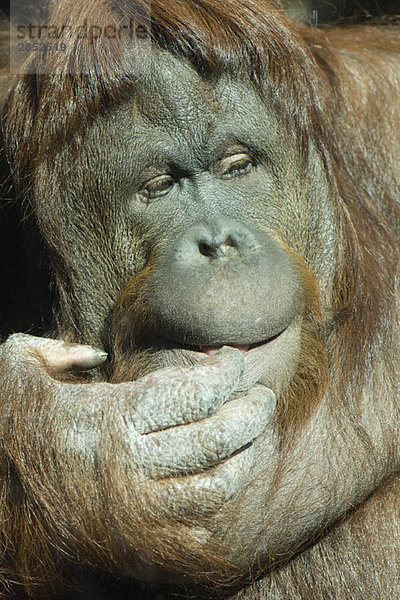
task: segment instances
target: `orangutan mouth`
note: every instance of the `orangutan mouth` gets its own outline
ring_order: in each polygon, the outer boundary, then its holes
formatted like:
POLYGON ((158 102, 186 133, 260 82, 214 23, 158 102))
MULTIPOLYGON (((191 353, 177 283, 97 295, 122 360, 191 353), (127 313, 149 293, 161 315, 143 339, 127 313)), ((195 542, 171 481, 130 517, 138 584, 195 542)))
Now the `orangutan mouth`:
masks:
POLYGON ((238 349, 242 354, 246 354, 252 350, 268 345, 282 335, 289 327, 284 327, 282 330, 272 336, 257 342, 247 343, 233 343, 228 341, 224 343, 214 344, 193 344, 171 340, 172 339, 157 337, 147 341, 147 345, 162 349, 188 350, 192 352, 201 353, 211 356, 217 353, 223 346, 227 346, 238 349))
POLYGON ((213 355, 224 345, 232 347, 238 349, 243 354, 244 354, 251 350, 267 344, 281 334, 278 334, 267 340, 263 340, 263 341, 251 344, 229 344, 229 343, 221 345, 205 345, 199 347, 200 351, 208 355, 213 355))
POLYGON ((242 354, 246 354, 248 352, 252 350, 268 344, 278 338, 286 329, 285 327, 283 330, 267 339, 254 343, 234 344, 228 342, 224 344, 214 345, 202 345, 197 347, 196 350, 204 353, 208 355, 214 355, 218 350, 224 346, 229 346, 238 349, 242 354))

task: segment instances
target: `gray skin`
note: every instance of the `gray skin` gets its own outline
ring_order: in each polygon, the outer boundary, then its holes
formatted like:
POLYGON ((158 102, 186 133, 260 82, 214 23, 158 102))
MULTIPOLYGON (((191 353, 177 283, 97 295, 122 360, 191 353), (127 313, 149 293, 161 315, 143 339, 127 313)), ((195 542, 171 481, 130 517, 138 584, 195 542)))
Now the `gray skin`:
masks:
MULTIPOLYGON (((122 290, 150 262, 155 265, 143 288, 144 313, 152 317, 151 329, 142 332, 139 323, 125 322, 127 343, 133 338, 131 361, 135 362, 135 344, 155 349, 137 381, 115 384, 104 382, 98 371, 93 383, 61 383, 58 374, 71 368, 90 369, 99 366, 106 358, 97 349, 19 334, 11 336, 1 349, 4 368, 10 371, 10 387, 23 393, 34 381, 50 392, 37 416, 44 430, 50 425, 46 412, 59 411, 65 428, 54 451, 62 462, 73 446, 81 456, 95 452, 104 427, 103 413, 118 411, 120 418, 111 424, 113 437, 128 448, 118 459, 129 463, 126 471, 133 486, 145 485, 148 497, 154 497, 158 512, 173 522, 190 514, 203 515, 201 526, 193 526, 193 543, 206 547, 210 537, 231 540, 232 562, 248 564, 260 550, 267 556, 303 541, 315 525, 307 522, 309 495, 317 507, 315 521, 318 527, 325 519, 326 487, 318 485, 327 463, 310 470, 307 460, 315 463, 312 453, 299 455, 298 474, 303 480, 303 500, 292 520, 286 515, 284 525, 274 518, 290 496, 291 477, 273 499, 269 495, 279 455, 276 427, 270 421, 277 401, 292 379, 298 366, 304 291, 298 267, 284 249, 286 244, 302 255, 318 281, 322 303, 329 294, 334 260, 334 222, 323 166, 312 146, 306 164, 300 156, 298 143, 289 123, 285 126, 271 99, 261 100, 244 76, 233 80, 225 76, 210 84, 185 61, 157 49, 139 54, 133 98, 93 122, 78 161, 71 147, 62 148, 54 163, 58 178, 49 197, 38 198, 37 217, 52 250, 61 301, 60 337, 107 348, 112 312, 122 290), (234 348, 224 348, 208 358, 201 348, 256 344, 245 354, 234 348), (50 235, 57 223, 57 236, 50 235), (266 514, 267 498, 271 511, 266 514)), ((133 564, 130 573, 145 578, 145 570, 133 564)), ((10 395, 5 415, 12 421, 13 400, 10 395)), ((313 443, 318 448, 325 433, 318 432, 313 443)), ((342 512, 340 500, 331 512, 342 512)))

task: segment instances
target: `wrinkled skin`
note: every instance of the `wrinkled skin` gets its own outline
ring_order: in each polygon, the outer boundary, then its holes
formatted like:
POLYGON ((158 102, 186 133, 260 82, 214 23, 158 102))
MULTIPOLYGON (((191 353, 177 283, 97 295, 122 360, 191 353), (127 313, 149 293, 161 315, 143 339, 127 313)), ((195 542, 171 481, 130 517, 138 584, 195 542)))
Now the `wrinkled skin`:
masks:
MULTIPOLYGON (((236 451, 248 444, 264 430, 275 408, 275 398, 273 392, 261 386, 253 387, 246 396, 224 405, 236 388, 244 367, 244 360, 238 351, 228 348, 221 350, 217 356, 204 359, 197 366, 168 368, 142 378, 136 384, 120 384, 117 389, 112 384, 100 383, 91 385, 62 383, 55 379, 62 371, 91 369, 104 360, 104 353, 89 346, 77 345, 15 333, 2 347, 2 359, 16 372, 31 368, 33 379, 37 370, 41 373, 41 384, 48 395, 57 400, 73 426, 69 432, 71 450, 92 453, 99 443, 102 429, 102 414, 110 404, 119 414, 118 433, 124 440, 129 450, 132 469, 140 480, 146 481, 201 472, 216 466, 236 451), (92 396, 92 402, 85 401, 92 396), (181 426, 172 432, 171 428, 181 426)), ((219 480, 217 468, 214 478, 208 476, 198 477, 198 486, 210 487, 211 503, 220 492, 222 502, 237 489, 236 480, 243 475, 236 468, 249 452, 244 450, 234 461, 235 466, 228 464, 220 470, 222 474, 219 480)), ((4 416, 12 421, 11 409, 6 403, 4 416)), ((47 417, 43 414, 44 424, 47 417)))
MULTIPOLYGON (((2 369, 7 375, 8 391, 2 421, 4 445, 28 494, 39 496, 39 484, 28 480, 29 466, 46 482, 39 459, 21 459, 36 431, 54 431, 52 439, 37 437, 38 454, 72 467, 50 481, 48 501, 58 508, 72 553, 77 539, 101 538, 74 519, 78 507, 102 494, 93 463, 104 467, 105 481, 114 492, 102 509, 110 520, 117 515, 109 541, 116 557, 112 568, 142 578, 154 577, 158 567, 148 571, 148 564, 159 564, 159 578, 169 580, 168 568, 148 544, 142 557, 140 543, 121 534, 123 519, 130 519, 137 507, 142 515, 155 513, 154 534, 183 531, 199 555, 210 553, 242 570, 258 559, 267 563, 276 556, 301 545, 314 530, 342 513, 349 503, 361 500, 376 482, 364 465, 362 473, 352 456, 337 457, 346 481, 342 481, 330 456, 332 441, 324 439, 332 421, 312 419, 296 449, 296 486, 293 482, 293 462, 276 490, 280 452, 278 436, 281 400, 289 390, 299 368, 304 325, 315 305, 323 304, 331 289, 335 224, 323 165, 314 147, 304 159, 290 124, 283 125, 271 99, 260 99, 244 77, 233 81, 224 76, 211 85, 182 60, 157 50, 138 54, 138 82, 130 100, 94 122, 76 162, 73 148, 66 146, 56 158, 60 186, 50 202, 44 197, 37 206, 38 220, 53 254, 61 300, 60 338, 102 348, 109 353, 108 361, 98 350, 20 335, 11 336, 2 348, 2 369), (20 402, 29 389, 33 427, 14 418, 13 402, 20 402), (67 370, 92 370, 93 380, 77 381, 67 377, 67 370), (334 498, 324 484, 334 472, 336 478, 334 498), (78 471, 85 468, 86 489, 80 493, 78 471), (320 454, 303 452, 308 443, 318 447, 325 441, 320 454), (281 522, 277 517, 284 506, 295 506, 281 522), (271 420, 277 402, 277 418, 271 420)), ((91 550, 94 564, 104 560, 100 550, 91 550)), ((319 414, 328 410, 322 403, 319 414)))

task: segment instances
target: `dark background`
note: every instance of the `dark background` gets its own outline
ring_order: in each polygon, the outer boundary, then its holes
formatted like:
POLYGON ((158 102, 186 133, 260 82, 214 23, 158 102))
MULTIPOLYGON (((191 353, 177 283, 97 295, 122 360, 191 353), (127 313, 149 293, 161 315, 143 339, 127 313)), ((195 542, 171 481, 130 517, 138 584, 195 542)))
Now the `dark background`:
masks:
POLYGON ((400 0, 286 0, 288 11, 292 16, 301 20, 310 20, 315 24, 321 26, 332 23, 345 21, 352 22, 357 22, 379 18, 390 15, 396 15, 400 17, 400 0))
MULTIPOLYGON (((51 333, 53 294, 50 287, 50 278, 47 258, 41 248, 40 239, 26 212, 9 199, 13 195, 8 186, 2 186, 6 165, 1 156, 2 143, 0 138, 0 340, 13 331, 25 331, 39 335, 51 333)), ((389 17, 400 22, 400 0, 285 0, 287 10, 291 17, 299 21, 310 22, 321 27, 333 23, 351 23, 389 17)), ((9 16, 9 1, 0 0, 0 42, 3 46, 0 50, 0 71, 7 72, 8 55, 7 24, 1 25, 1 17, 9 16)), ((33 9, 39 5, 34 0, 12 0, 19 6, 33 9)))

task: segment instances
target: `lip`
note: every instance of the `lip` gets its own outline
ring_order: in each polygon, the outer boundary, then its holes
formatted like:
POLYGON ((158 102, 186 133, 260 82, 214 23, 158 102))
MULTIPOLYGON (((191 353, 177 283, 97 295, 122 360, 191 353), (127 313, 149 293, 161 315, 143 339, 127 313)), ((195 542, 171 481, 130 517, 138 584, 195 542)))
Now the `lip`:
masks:
MULTIPOLYGON (((243 357, 245 361, 245 368, 235 393, 245 393, 251 388, 258 384, 268 387, 278 395, 291 380, 297 367, 301 343, 302 318, 300 315, 290 323, 284 325, 279 332, 266 338, 246 344, 246 338, 229 340, 225 343, 210 344, 218 349, 224 345, 235 347, 240 346, 248 346, 245 351, 242 347, 243 357), (244 340, 244 344, 238 343, 244 340)), ((152 335, 143 340, 135 347, 135 353, 145 352, 147 358, 146 363, 142 361, 145 366, 138 370, 136 366, 135 354, 132 355, 132 374, 125 380, 133 380, 148 374, 158 369, 166 367, 186 366, 190 367, 210 356, 203 351, 206 340, 201 340, 200 345, 186 344, 170 338, 152 335)))
POLYGON ((233 343, 229 341, 218 344, 204 344, 198 345, 181 343, 165 338, 158 338, 157 340, 153 340, 153 344, 161 349, 180 350, 189 351, 198 354, 213 355, 221 348, 224 346, 228 346, 239 349, 245 356, 253 353, 260 348, 267 346, 282 335, 286 331, 287 327, 284 327, 281 331, 267 339, 256 342, 246 342, 246 341, 233 343))
POLYGON ((211 355, 215 354, 218 350, 224 346, 229 346, 240 350, 243 354, 247 354, 256 349, 269 344, 283 334, 286 328, 271 337, 258 342, 252 343, 238 343, 233 344, 228 342, 223 344, 217 345, 204 345, 197 347, 198 349, 196 351, 211 355))

